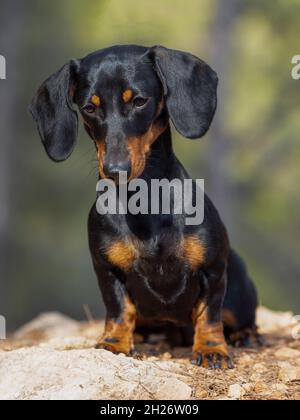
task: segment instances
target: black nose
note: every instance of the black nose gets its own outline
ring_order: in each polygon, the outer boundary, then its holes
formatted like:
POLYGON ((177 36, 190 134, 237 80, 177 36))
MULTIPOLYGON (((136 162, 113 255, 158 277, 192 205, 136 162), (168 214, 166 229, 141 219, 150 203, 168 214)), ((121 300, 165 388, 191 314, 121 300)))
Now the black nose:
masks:
POLYGON ((120 179, 120 172, 126 172, 127 174, 127 181, 130 176, 131 166, 129 161, 124 161, 116 163, 111 162, 105 163, 103 169, 106 176, 106 177, 111 179, 117 183, 119 183, 120 179))

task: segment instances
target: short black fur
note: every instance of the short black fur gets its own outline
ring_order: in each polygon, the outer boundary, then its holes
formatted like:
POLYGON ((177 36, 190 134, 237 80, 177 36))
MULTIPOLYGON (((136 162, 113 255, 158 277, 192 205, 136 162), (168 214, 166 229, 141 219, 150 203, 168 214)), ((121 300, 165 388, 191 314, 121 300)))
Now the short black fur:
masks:
MULTIPOLYGON (((189 179, 188 174, 173 153, 169 118, 180 133, 187 138, 200 138, 208 131, 216 109, 218 80, 216 74, 206 63, 190 54, 171 50, 158 46, 150 48, 135 46, 115 46, 92 54, 80 60, 73 60, 46 81, 39 90, 31 105, 31 111, 38 125, 39 131, 46 150, 52 160, 61 161, 70 156, 75 145, 77 133, 77 118, 73 106, 77 105, 83 118, 85 127, 98 151, 102 146, 105 156, 103 162, 99 161, 100 174, 113 178, 118 182, 115 175, 122 167, 134 172, 134 161, 130 161, 129 144, 135 139, 143 139, 151 130, 159 133, 146 156, 144 168, 138 176, 150 184, 151 179, 189 179), (122 100, 122 93, 130 88, 134 97, 128 104, 122 100), (91 109, 91 98, 95 94, 101 99, 101 106, 91 109), (141 108, 135 107, 134 98, 145 98, 146 102, 141 108)), ((205 197, 205 222, 196 226, 186 226, 182 215, 98 215, 95 204, 90 212, 88 225, 90 249, 95 269, 107 311, 107 321, 121 324, 124 320, 125 300, 127 295, 136 307, 139 319, 150 321, 154 325, 176 324, 183 332, 192 331, 192 315, 196 306, 203 301, 207 309, 208 324, 220 323, 223 316, 227 336, 246 330, 255 331, 256 291, 239 256, 231 249, 226 230, 212 202, 205 197), (176 245, 182 243, 186 237, 196 238, 205 249, 205 258, 196 270, 192 270, 187 259, 179 258, 176 245), (108 258, 108 250, 119 241, 123 243, 133 242, 137 245, 139 256, 134 258, 130 267, 125 268, 108 258), (227 310, 230 320, 223 315, 227 310)), ((107 339, 110 344, 118 340, 112 337, 107 339)), ((185 336, 185 342, 192 341, 185 336)))

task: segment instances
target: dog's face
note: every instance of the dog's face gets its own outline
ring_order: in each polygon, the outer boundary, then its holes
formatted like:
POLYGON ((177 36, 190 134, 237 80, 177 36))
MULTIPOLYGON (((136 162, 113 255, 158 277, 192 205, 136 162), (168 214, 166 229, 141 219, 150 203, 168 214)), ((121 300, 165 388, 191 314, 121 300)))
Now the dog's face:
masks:
POLYGON ((102 177, 110 177, 116 180, 120 171, 127 171, 129 179, 138 177, 144 170, 146 159, 153 143, 166 128, 168 123, 168 117, 165 109, 162 88, 161 84, 147 57, 143 48, 118 48, 94 54, 82 60, 78 74, 74 99, 81 113, 87 132, 95 142, 97 148, 99 164, 99 172, 102 177))
POLYGON ((76 141, 77 131, 77 116, 73 106, 77 105, 87 132, 95 143, 99 162, 99 173, 102 178, 108 177, 118 181, 119 171, 127 171, 129 179, 139 177, 144 170, 152 145, 167 127, 170 117, 179 132, 187 138, 200 138, 207 131, 214 115, 216 104, 217 77, 211 68, 201 60, 189 54, 160 47, 147 48, 135 46, 117 46, 96 52, 81 60, 73 60, 44 82, 31 104, 31 111, 38 124, 39 131, 46 150, 50 158, 56 161, 66 160, 72 152, 76 141))

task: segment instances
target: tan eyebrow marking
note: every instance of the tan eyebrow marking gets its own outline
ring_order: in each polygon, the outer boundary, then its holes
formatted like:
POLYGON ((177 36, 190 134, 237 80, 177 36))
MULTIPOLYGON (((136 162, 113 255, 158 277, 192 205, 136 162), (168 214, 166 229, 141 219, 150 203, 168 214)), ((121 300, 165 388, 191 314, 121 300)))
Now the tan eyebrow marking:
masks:
POLYGON ((124 102, 127 103, 132 99, 133 95, 133 94, 132 90, 128 89, 129 90, 125 90, 123 93, 122 97, 124 102))
POLYGON ((95 95, 93 95, 91 99, 91 103, 97 107, 99 107, 101 104, 101 100, 99 96, 95 95))

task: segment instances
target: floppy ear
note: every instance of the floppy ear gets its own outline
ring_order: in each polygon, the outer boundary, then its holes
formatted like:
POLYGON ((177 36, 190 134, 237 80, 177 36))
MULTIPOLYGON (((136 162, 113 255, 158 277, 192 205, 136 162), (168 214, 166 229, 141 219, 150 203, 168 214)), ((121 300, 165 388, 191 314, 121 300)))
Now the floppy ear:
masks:
POLYGON ((62 161, 67 159, 71 154, 74 148, 77 139, 78 123, 77 115, 72 106, 75 77, 76 72, 79 66, 79 62, 72 60, 45 81, 41 86, 32 101, 29 109, 38 127, 39 133, 48 156, 55 161, 62 161))
POLYGON ((192 139, 202 137, 208 130, 214 116, 217 104, 217 91, 218 79, 216 73, 204 62, 191 54, 169 49, 159 46, 152 47, 149 53, 157 73, 163 85, 169 115, 177 131, 186 137, 192 139))

